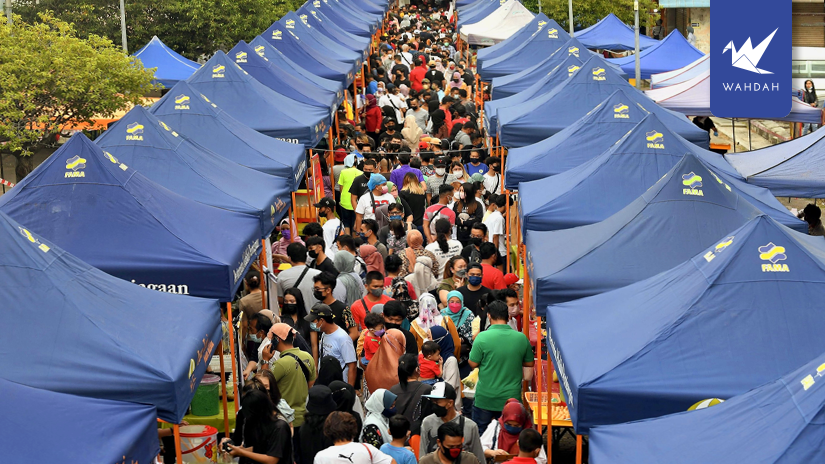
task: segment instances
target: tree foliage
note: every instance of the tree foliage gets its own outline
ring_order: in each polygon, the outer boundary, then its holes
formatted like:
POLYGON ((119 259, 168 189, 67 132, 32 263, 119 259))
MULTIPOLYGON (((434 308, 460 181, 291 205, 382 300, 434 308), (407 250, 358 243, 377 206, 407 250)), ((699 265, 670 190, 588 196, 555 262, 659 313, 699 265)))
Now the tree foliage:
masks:
POLYGON ((111 117, 114 113, 139 103, 146 92, 154 89, 151 83, 153 72, 144 68, 140 62, 127 56, 108 39, 92 34, 85 39, 78 38, 72 26, 44 13, 37 24, 27 24, 17 15, 12 26, 4 22, 0 26, 0 134, 1 148, 18 156, 18 166, 23 161, 24 172, 26 161, 21 159, 42 146, 69 123, 90 123, 96 117, 111 117))
MULTIPOLYGON (((610 13, 614 14, 627 24, 632 26, 635 22, 633 5, 633 0, 573 0, 573 7, 574 25, 576 29, 588 27, 596 23, 610 13)), ((568 31, 569 5, 568 0, 526 0, 524 4, 533 12, 538 12, 538 2, 540 1, 543 13, 557 22, 568 31)), ((659 6, 651 0, 639 0, 640 16, 640 25, 649 28, 654 25, 659 16, 652 12, 659 6)))
MULTIPOLYGON (((173 49, 191 59, 197 59, 203 55, 210 55, 219 49, 228 50, 240 40, 250 41, 286 13, 301 6, 304 1, 294 0, 167 0, 151 2, 140 0, 125 0, 128 48, 132 53, 147 43, 156 35, 173 49)), ((38 12, 51 11, 56 18, 73 24, 81 37, 95 34, 109 39, 116 44, 121 44, 121 33, 119 0, 16 0, 15 13, 19 14, 28 22, 36 21, 38 12)))

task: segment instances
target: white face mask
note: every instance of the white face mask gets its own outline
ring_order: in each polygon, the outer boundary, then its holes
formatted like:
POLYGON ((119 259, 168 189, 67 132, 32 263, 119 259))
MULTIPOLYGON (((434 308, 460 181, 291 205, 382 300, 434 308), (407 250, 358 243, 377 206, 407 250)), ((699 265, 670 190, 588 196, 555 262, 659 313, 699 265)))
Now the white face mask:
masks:
POLYGON ((454 171, 453 174, 454 176, 459 177, 463 177, 463 172, 461 171, 454 171))
POLYGON ((445 168, 435 168, 435 171, 437 175, 442 176, 445 174, 445 168))

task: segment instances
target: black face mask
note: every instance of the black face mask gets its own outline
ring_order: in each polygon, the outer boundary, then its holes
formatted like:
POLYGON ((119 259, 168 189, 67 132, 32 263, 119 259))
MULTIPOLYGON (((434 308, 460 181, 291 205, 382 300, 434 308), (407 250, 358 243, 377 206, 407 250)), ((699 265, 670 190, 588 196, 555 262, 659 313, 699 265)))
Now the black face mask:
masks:
POLYGON ((322 301, 326 298, 325 297, 321 291, 315 290, 313 291, 313 295, 317 300, 322 301))
POLYGON ((285 314, 295 314, 297 313, 298 305, 293 303, 292 304, 288 303, 284 303, 282 308, 282 312, 285 314))
POLYGON ((309 250, 308 252, 308 256, 314 259, 318 257, 318 252, 314 250, 309 250))
POLYGON ((386 330, 395 329, 401 329, 401 324, 398 324, 386 322, 385 321, 384 326, 386 330))
POLYGON ((476 158, 470 158, 470 162, 475 165, 480 163, 480 159, 476 158))
POLYGON ((438 417, 441 418, 445 417, 448 413, 448 409, 447 408, 434 403, 433 403, 431 407, 432 412, 438 417))
POLYGON ((492 170, 495 172, 499 172, 500 170, 500 166, 496 166, 498 165, 494 166, 493 165, 492 170))
POLYGON ((470 237, 468 241, 468 243, 477 247, 479 247, 482 243, 482 239, 480 238, 474 237, 470 237))

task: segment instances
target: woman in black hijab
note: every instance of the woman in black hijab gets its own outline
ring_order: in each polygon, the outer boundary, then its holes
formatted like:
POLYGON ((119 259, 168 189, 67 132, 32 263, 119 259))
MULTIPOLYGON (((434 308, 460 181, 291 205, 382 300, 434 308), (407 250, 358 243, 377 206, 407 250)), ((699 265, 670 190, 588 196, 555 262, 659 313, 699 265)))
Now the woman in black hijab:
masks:
POLYGON ((324 356, 320 362, 320 366, 318 375, 314 385, 320 385, 329 386, 330 383, 337 380, 342 381, 343 379, 343 371, 338 360, 332 356, 324 356))
POLYGON ((354 411, 354 406, 357 399, 354 387, 347 383, 340 380, 332 381, 329 386, 332 392, 332 396, 335 401, 337 406, 336 410, 338 411, 350 413, 355 419, 357 423, 358 432, 356 436, 360 436, 363 425, 363 421, 360 414, 354 411))

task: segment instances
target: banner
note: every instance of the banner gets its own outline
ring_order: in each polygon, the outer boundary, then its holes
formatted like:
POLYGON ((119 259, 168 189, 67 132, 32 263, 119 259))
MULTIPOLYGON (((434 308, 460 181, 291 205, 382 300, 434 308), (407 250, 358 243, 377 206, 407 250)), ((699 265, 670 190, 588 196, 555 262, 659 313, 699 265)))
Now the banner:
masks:
POLYGON ((320 158, 319 154, 313 154, 311 157, 311 164, 313 184, 314 198, 315 203, 319 202, 325 195, 322 172, 320 162, 320 158))

